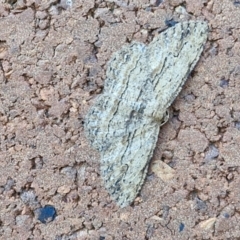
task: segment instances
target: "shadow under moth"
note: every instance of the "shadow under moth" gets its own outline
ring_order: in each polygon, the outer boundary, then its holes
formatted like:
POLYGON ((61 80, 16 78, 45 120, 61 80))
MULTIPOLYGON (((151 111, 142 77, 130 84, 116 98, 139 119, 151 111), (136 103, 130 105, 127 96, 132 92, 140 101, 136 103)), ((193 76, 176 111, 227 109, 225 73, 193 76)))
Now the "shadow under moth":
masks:
POLYGON ((134 42, 129 45, 123 47, 118 51, 113 54, 107 66, 106 78, 103 93, 97 98, 95 103, 90 109, 85 119, 85 133, 92 146, 100 152, 101 156, 101 174, 106 188, 112 197, 121 208, 129 205, 133 202, 141 188, 146 176, 149 163, 152 157, 158 138, 160 127, 167 118, 166 112, 169 107, 177 96, 186 80, 198 61, 203 50, 204 45, 207 39, 208 27, 207 23, 202 21, 190 21, 176 24, 157 35, 147 47, 144 43, 134 42))

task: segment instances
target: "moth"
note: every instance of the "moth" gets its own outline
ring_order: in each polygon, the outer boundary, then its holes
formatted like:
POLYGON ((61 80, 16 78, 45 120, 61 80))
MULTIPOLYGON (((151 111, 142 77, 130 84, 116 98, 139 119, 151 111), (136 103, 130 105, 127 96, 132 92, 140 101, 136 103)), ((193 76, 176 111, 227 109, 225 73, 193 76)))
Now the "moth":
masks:
POLYGON ((207 23, 203 21, 190 21, 178 23, 162 32, 154 38, 152 42, 147 46, 143 43, 135 42, 123 47, 113 54, 107 66, 106 77, 103 93, 98 97, 86 116, 84 126, 86 136, 92 146, 100 152, 101 158, 101 174, 106 188, 112 197, 121 208, 129 205, 133 202, 140 190, 145 179, 150 161, 152 157, 157 142, 161 124, 168 119, 167 110, 181 90, 183 85, 199 59, 207 39, 208 27, 207 23))

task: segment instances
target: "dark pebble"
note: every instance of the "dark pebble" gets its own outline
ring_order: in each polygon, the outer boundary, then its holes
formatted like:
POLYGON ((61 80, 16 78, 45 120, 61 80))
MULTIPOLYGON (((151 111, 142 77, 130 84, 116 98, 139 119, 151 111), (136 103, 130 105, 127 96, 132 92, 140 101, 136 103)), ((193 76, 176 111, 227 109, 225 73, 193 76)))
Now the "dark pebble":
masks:
POLYGON ((54 220, 56 216, 56 210, 53 206, 47 205, 45 207, 37 209, 36 211, 38 218, 42 223, 46 223, 50 222, 54 220))
POLYGON ((182 232, 184 229, 185 225, 182 223, 180 223, 179 228, 179 232, 182 232))

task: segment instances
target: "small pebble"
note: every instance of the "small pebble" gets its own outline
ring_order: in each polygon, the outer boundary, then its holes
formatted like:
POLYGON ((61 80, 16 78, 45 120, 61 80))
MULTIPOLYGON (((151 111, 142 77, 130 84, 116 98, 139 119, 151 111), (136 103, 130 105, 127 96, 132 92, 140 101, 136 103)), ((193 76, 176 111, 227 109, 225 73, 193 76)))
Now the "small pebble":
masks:
POLYGON ((185 225, 182 223, 180 223, 179 228, 179 232, 182 232, 184 229, 185 225))
POLYGON ((38 220, 39 220, 43 223, 48 223, 54 220, 56 216, 56 210, 53 206, 47 205, 45 207, 37 209, 36 212, 38 216, 38 220))

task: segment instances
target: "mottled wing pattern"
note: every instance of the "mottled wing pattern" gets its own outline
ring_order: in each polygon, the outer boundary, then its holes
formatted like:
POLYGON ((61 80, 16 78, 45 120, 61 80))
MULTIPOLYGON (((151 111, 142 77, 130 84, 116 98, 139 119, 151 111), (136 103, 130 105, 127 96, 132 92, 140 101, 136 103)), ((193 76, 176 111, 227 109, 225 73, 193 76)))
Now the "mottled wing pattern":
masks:
POLYGON ((164 112, 173 102, 181 90, 183 85, 198 61, 202 52, 207 39, 208 27, 207 23, 202 21, 190 21, 188 22, 179 23, 156 36, 152 42, 148 46, 147 52, 149 56, 149 70, 154 85, 154 92, 157 97, 155 101, 156 105, 156 116, 158 112, 164 112))
POLYGON ((147 173, 148 165, 152 157, 156 144, 161 123, 167 109, 174 100, 191 71, 197 62, 203 49, 203 46, 207 38, 207 23, 199 21, 191 21, 189 22, 179 23, 156 36, 152 42, 147 46, 140 43, 135 43, 125 46, 114 54, 108 64, 107 73, 103 94, 99 96, 95 103, 91 108, 85 119, 85 131, 86 135, 93 147, 100 151, 101 155, 101 172, 106 188, 119 206, 123 207, 131 204, 140 190, 147 173))
MULTIPOLYGON (((129 46, 125 46, 113 55, 108 65, 107 71, 103 94, 98 97, 94 105, 90 109, 85 119, 85 133, 94 148, 95 148, 101 152, 108 148, 112 141, 112 139, 128 135, 126 127, 128 125, 129 113, 133 111, 132 106, 137 104, 136 99, 129 91, 129 83, 132 77, 132 74, 139 75, 138 68, 136 69, 139 61, 141 61, 142 53, 144 54, 146 50, 146 45, 139 43, 134 43, 129 46), (127 108, 127 110, 123 112, 119 112, 119 107, 123 108, 127 108), (126 118, 126 122, 122 121, 126 118), (129 93, 129 96, 125 96, 129 93), (118 127, 116 129, 116 123, 118 127)), ((138 89, 145 80, 139 78, 132 87, 138 89)), ((136 93, 140 92, 136 89, 136 93)))

